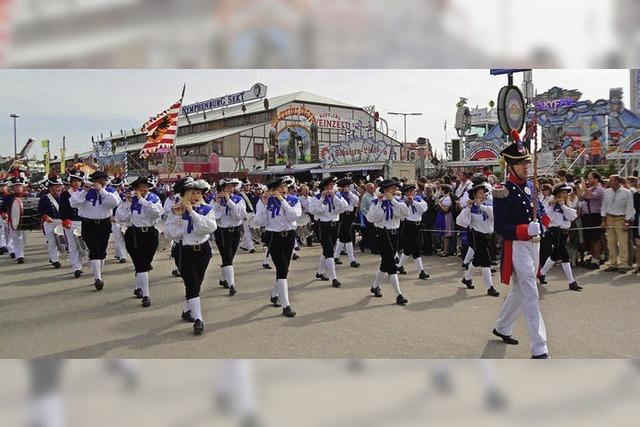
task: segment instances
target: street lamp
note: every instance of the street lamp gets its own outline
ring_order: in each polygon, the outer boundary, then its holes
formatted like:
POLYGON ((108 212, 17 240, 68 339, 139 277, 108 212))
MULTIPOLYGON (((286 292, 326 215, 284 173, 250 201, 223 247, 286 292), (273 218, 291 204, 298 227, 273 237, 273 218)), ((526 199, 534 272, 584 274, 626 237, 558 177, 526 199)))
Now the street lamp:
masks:
POLYGON ((13 118, 14 126, 14 158, 17 158, 17 143, 16 124, 16 120, 19 116, 20 118, 19 114, 15 113, 11 113, 9 117, 13 118))
POLYGON ((424 113, 418 112, 405 113, 401 112, 389 112, 386 114, 393 115, 402 115, 404 120, 404 142, 402 143, 406 144, 407 140, 406 131, 406 124, 407 116, 419 116, 423 114, 424 113))

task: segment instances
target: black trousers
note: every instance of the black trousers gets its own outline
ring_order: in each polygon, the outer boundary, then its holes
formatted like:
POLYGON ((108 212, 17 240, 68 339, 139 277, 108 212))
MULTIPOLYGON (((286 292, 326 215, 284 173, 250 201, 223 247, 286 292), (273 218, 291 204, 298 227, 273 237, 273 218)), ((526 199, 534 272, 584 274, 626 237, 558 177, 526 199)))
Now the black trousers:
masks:
POLYGON ((208 240, 200 245, 193 246, 181 245, 179 250, 181 255, 177 258, 181 261, 177 266, 183 280, 185 287, 186 295, 186 299, 190 299, 198 297, 200 292, 201 287, 212 253, 208 240))
POLYGON ((214 233, 215 241, 222 259, 222 267, 228 266, 233 264, 233 260, 239 246, 242 225, 237 227, 232 227, 224 228, 220 227, 216 229, 214 233))
POLYGON ((338 237, 339 227, 339 222, 319 222, 319 239, 322 246, 322 253, 325 258, 333 258, 335 246, 338 237))
POLYGON ((374 225, 365 218, 364 217, 364 222, 365 226, 363 232, 363 247, 368 248, 373 252, 378 252, 377 244, 376 229, 374 225))
POLYGON ((487 234, 481 233, 469 227, 469 245, 474 251, 472 265, 476 267, 491 267, 491 256, 490 252, 491 236, 487 234))
POLYGON ((552 227, 547 230, 541 241, 541 266, 549 257, 554 261, 559 261, 565 263, 570 261, 569 254, 567 248, 569 234, 567 230, 560 229, 559 227, 552 227))
POLYGON ((355 241, 355 234, 353 231, 353 224, 355 221, 355 212, 345 212, 340 215, 339 229, 338 236, 338 240, 342 243, 347 243, 355 241))
POLYGON ((150 271, 152 269, 151 264, 157 250, 159 242, 158 238, 159 234, 155 227, 140 228, 131 226, 127 228, 124 237, 126 250, 130 255, 134 265, 135 271, 137 273, 150 271))
POLYGON ((400 233, 399 248, 402 249, 405 256, 411 256, 415 259, 421 256, 422 236, 420 222, 402 221, 400 228, 400 233))
POLYGON ((108 243, 111 231, 112 224, 109 218, 97 220, 85 219, 81 220, 81 236, 89 251, 89 260, 98 260, 106 259, 108 243))
POLYGON ((287 279, 292 253, 294 249, 296 236, 296 232, 292 230, 280 232, 265 231, 268 242, 268 249, 276 269, 276 279, 287 279))
POLYGON ((395 256, 398 249, 399 229, 387 230, 389 229, 376 228, 378 244, 381 260, 379 270, 389 274, 397 274, 397 269, 395 261, 395 256))

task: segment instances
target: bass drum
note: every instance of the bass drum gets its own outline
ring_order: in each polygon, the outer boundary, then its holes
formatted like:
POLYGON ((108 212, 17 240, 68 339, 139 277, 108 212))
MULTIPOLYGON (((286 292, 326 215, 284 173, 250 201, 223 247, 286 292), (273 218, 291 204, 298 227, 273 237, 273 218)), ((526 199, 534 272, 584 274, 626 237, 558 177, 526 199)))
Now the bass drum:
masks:
POLYGON ((39 200, 40 199, 31 197, 23 198, 16 197, 13 201, 12 205, 9 210, 9 215, 8 222, 10 227, 14 230, 40 230, 40 220, 37 211, 39 200))

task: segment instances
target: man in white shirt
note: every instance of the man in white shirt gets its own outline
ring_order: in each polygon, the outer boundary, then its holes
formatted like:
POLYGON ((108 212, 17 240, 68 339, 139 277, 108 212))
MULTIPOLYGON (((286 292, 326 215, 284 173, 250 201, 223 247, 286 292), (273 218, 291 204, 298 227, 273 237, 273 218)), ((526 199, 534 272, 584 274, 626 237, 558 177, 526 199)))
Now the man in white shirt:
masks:
POLYGON ((625 273, 630 270, 628 251, 629 226, 632 222, 634 218, 635 212, 632 193, 627 189, 623 187, 621 177, 615 174, 610 176, 610 188, 605 190, 601 212, 603 219, 603 227, 606 231, 609 254, 609 265, 604 271, 625 273))

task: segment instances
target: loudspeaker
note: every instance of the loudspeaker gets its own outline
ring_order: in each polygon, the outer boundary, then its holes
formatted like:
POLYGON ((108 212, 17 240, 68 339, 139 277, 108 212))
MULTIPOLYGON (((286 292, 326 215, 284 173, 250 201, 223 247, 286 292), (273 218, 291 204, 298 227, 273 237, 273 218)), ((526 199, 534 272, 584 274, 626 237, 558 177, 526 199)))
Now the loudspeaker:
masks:
POLYGON ((460 161, 461 156, 460 149, 460 139, 453 139, 451 140, 452 154, 452 161, 460 161))

